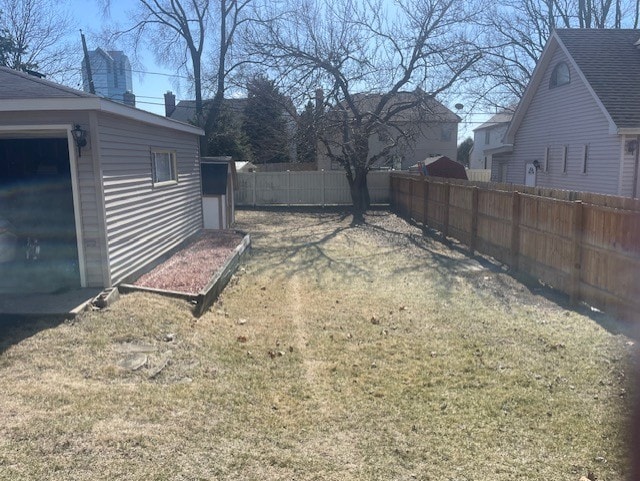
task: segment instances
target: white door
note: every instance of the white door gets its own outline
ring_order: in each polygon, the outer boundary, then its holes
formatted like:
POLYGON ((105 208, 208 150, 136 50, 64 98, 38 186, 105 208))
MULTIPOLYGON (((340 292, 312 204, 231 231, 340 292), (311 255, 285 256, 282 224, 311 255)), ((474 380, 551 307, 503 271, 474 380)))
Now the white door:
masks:
POLYGON ((532 163, 527 163, 526 165, 525 180, 525 185, 528 186, 535 187, 536 185, 536 180, 537 170, 534 164, 532 163))

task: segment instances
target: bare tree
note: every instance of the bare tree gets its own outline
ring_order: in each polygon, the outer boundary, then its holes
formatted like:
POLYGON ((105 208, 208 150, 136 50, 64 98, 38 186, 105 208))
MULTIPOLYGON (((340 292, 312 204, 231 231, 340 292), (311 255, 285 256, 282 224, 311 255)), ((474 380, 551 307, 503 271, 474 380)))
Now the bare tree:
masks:
POLYGON ((633 24, 632 19, 637 19, 638 0, 504 0, 487 6, 482 18, 484 54, 483 61, 476 65, 477 81, 470 85, 475 101, 484 107, 504 108, 518 101, 528 84, 536 64, 552 31, 557 28, 619 28, 630 27, 637 28, 637 21, 633 24), (478 99, 478 91, 482 95, 478 99))
POLYGON ((59 3, 52 0, 0 0, 0 31, 4 31, 12 40, 15 47, 7 58, 7 66, 16 69, 34 69, 61 82, 69 81, 73 75, 77 75, 77 67, 80 57, 73 48, 69 40, 73 24, 68 14, 60 7, 59 3))
POLYGON ((217 0, 219 9, 219 40, 217 54, 212 63, 218 66, 213 77, 215 84, 215 95, 206 115, 205 130, 208 134, 218 122, 225 95, 228 77, 236 69, 247 61, 244 57, 229 64, 233 44, 237 41, 237 31, 242 25, 251 19, 244 14, 253 0, 217 0))
POLYGON ((467 27, 474 14, 467 2, 456 0, 407 0, 390 3, 377 0, 304 0, 287 6, 286 2, 276 4, 277 10, 264 4, 255 16, 263 15, 262 20, 254 24, 250 33, 254 40, 252 53, 269 68, 278 72, 288 83, 308 92, 320 87, 324 89, 324 113, 318 135, 321 148, 330 159, 343 167, 350 186, 355 223, 362 222, 369 203, 367 175, 372 165, 413 134, 409 126, 418 125, 424 112, 431 112, 434 98, 453 87, 479 58, 479 52, 467 37, 467 27), (385 143, 379 151, 370 151, 369 140, 372 135, 381 135, 385 143))
MULTIPOLYGON (((129 41, 136 52, 144 45, 148 46, 158 61, 167 66, 173 67, 179 72, 186 72, 192 80, 196 106, 196 122, 200 124, 203 120, 202 79, 202 63, 207 31, 210 19, 209 10, 210 0, 136 0, 134 9, 130 14, 132 23, 123 27, 115 26, 108 34, 110 42, 129 41)), ((104 0, 105 11, 109 8, 111 0, 104 0)))

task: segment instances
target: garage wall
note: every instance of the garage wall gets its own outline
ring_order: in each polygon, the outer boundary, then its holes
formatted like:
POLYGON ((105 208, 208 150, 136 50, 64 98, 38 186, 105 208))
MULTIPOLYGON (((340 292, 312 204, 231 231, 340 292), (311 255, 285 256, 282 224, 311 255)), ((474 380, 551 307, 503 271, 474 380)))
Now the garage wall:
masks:
POLYGON ((100 141, 100 159, 103 178, 109 264, 112 284, 116 285, 202 228, 202 213, 200 187, 198 136, 166 128, 151 126, 101 113, 98 117, 100 141), (151 152, 154 148, 176 151, 178 182, 172 185, 153 186, 151 152))
POLYGON ((79 124, 89 131, 88 138, 88 145, 82 149, 81 157, 77 157, 79 198, 81 203, 81 225, 84 253, 84 260, 86 267, 86 282, 89 287, 100 287, 104 286, 103 265, 101 251, 104 247, 99 218, 97 214, 99 206, 98 197, 95 190, 96 174, 94 167, 92 148, 96 136, 89 130, 89 114, 85 112, 69 112, 43 111, 41 112, 22 112, 0 113, 0 125, 23 125, 27 126, 38 125, 79 124))

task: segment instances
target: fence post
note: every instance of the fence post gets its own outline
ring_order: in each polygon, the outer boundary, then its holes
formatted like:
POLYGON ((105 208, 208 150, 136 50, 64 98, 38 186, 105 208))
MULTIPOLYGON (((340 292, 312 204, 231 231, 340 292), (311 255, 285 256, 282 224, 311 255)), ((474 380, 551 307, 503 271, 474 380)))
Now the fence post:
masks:
POLYGON ((428 225, 428 217, 429 195, 429 182, 427 177, 425 176, 423 180, 423 185, 424 185, 423 189, 424 201, 424 209, 423 224, 426 228, 428 225))
POLYGON ((575 305, 580 301, 581 264, 582 245, 583 233, 583 225, 584 209, 582 201, 578 200, 573 203, 574 207, 574 215, 572 257, 570 296, 570 302, 575 305))
POLYGON ((450 199, 450 185, 447 181, 444 184, 444 198, 445 196, 444 205, 444 216, 442 232, 445 241, 448 236, 449 226, 450 199))
POLYGON ((290 198, 291 189, 290 174, 291 174, 290 170, 287 170, 287 205, 289 206, 291 205, 290 198))
POLYGON ((472 257, 475 253, 477 242, 478 218, 478 204, 479 190, 477 186, 472 186, 471 209, 471 235, 469 249, 472 257))
POLYGON ((253 203, 253 207, 256 207, 256 172, 257 171, 253 170, 253 187, 252 191, 253 203))
POLYGON ((520 228, 520 206, 521 194, 516 191, 512 191, 512 216, 511 243, 510 256, 511 266, 514 271, 517 271, 519 267, 519 242, 520 238, 519 234, 520 228))
POLYGON ((390 174, 389 179, 389 198, 390 210, 395 213, 395 201, 394 182, 394 178, 392 174, 390 174))
POLYGON ((409 181, 409 205, 408 220, 412 220, 413 204, 414 186, 414 182, 412 178, 410 178, 409 181))
POLYGON ((325 176, 326 172, 323 168, 321 171, 321 187, 322 191, 321 196, 322 206, 324 209, 325 205, 325 191, 326 185, 325 176))

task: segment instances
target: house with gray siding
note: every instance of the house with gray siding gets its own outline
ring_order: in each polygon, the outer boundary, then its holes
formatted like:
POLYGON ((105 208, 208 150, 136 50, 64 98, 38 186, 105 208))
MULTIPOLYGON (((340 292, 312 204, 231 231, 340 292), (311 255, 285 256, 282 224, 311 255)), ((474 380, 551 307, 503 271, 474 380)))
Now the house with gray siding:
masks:
MULTIPOLYGON (((420 89, 413 92, 396 92, 383 111, 398 109, 387 125, 382 125, 368 138, 369 157, 377 156, 387 148, 387 154, 370 165, 372 169, 383 169, 408 170, 412 166, 428 158, 445 156, 453 160, 457 160, 457 146, 458 126, 461 118, 433 97, 420 102, 420 89), (412 106, 403 109, 403 104, 412 106)), ((350 108, 342 106, 342 109, 335 108, 326 112, 324 117, 326 126, 323 135, 325 141, 318 141, 317 154, 317 170, 342 170, 343 166, 330 158, 326 144, 339 151, 343 142, 342 111, 350 112, 350 108)), ((353 96, 353 102, 358 105, 358 110, 368 116, 372 113, 383 94, 357 94, 353 96)))
POLYGON ((504 150, 503 139, 510 122, 513 115, 513 110, 505 110, 496 113, 474 130, 474 141, 472 150, 470 156, 470 169, 491 169, 493 155, 504 150))
POLYGON ((78 287, 111 287, 132 276, 203 228, 199 148, 200 128, 150 113, 94 95, 72 89, 5 68, 0 68, 0 217, 14 232, 17 244, 13 258, 0 264, 1 271, 11 274, 0 279, 0 293, 19 289, 35 292, 47 292, 78 287), (86 140, 78 142, 73 135, 80 131, 86 140))
POLYGON ((533 73, 532 78, 518 106, 503 141, 508 151, 493 155, 492 180, 551 188, 635 197, 639 192, 640 90, 640 30, 576 29, 558 29, 552 33, 533 73))

